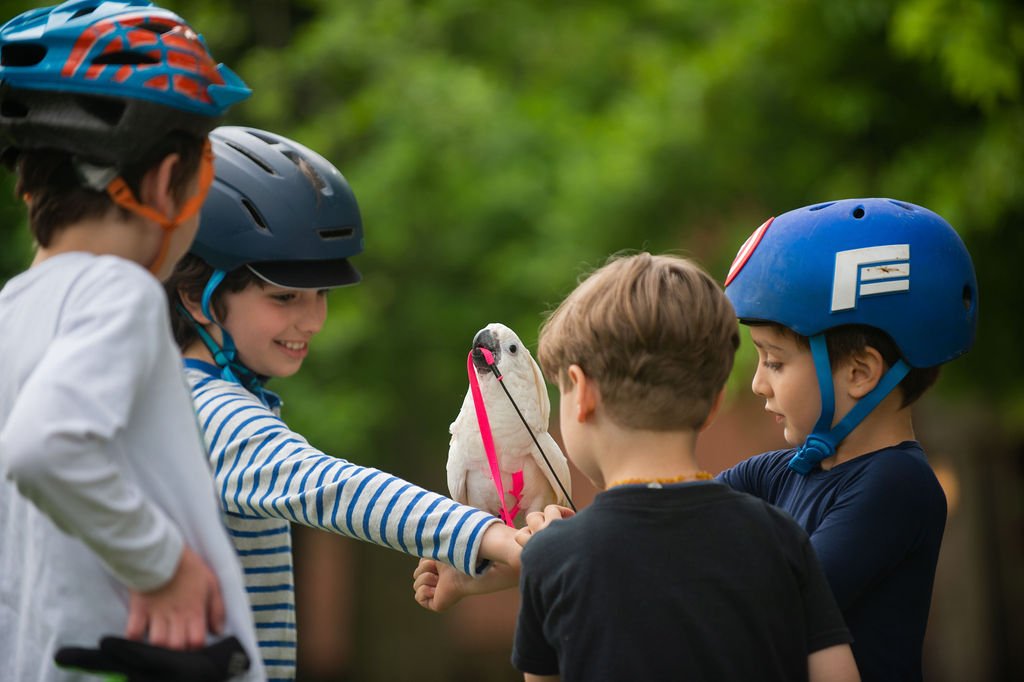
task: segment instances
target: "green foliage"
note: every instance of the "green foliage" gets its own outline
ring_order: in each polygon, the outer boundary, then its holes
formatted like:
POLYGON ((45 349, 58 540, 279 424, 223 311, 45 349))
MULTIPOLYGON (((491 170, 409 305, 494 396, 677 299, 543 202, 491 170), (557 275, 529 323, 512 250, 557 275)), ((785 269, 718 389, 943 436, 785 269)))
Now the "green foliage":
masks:
POLYGON ((1024 53, 1024 28, 1021 8, 1004 2, 972 2, 968 0, 917 0, 901 4, 893 17, 892 34, 894 45, 906 54, 939 62, 950 90, 958 99, 992 109, 1002 102, 1020 101, 1021 90, 1021 58, 1024 53))
MULTIPOLYGON (((302 374, 272 387, 284 393, 288 423, 330 452, 400 472, 417 458, 439 471, 447 451, 447 430, 466 389, 464 358, 475 330, 494 320, 512 325, 532 348, 543 312, 553 307, 584 273, 621 248, 690 253, 722 277, 738 244, 765 218, 805 204, 848 196, 892 196, 934 208, 957 226, 974 255, 981 285, 981 322, 977 350, 949 368, 940 387, 950 396, 984 400, 1008 417, 1024 412, 1024 364, 1013 346, 1019 333, 1015 258, 1023 252, 1018 226, 1024 217, 1024 120, 1021 88, 1024 24, 1020 4, 993 0, 909 0, 672 2, 668 0, 486 3, 470 0, 381 0, 364 2, 233 0, 213 4, 185 0, 168 3, 204 33, 214 53, 240 73, 256 92, 229 120, 291 135, 334 161, 351 181, 364 212, 367 251, 356 259, 365 282, 331 294, 331 318, 302 374)), ((748 390, 749 358, 745 353, 733 380, 737 390, 748 390)), ((12 239, 6 231, 0 266, 13 273, 12 239)), ((5 204, 5 225, 16 224, 5 204)))

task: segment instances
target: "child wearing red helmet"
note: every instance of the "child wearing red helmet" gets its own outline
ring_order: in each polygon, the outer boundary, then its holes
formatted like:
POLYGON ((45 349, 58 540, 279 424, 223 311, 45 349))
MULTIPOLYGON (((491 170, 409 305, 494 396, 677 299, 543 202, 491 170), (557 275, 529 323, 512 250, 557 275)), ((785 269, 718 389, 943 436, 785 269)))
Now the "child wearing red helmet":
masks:
POLYGON ((977 316, 977 284, 970 256, 954 229, 936 213, 910 203, 876 198, 838 201, 796 209, 762 224, 741 247, 726 279, 726 292, 741 322, 747 324, 760 361, 751 386, 783 427, 785 439, 794 448, 757 455, 722 473, 720 479, 739 490, 757 495, 789 512, 808 532, 854 639, 853 651, 864 680, 920 680, 922 647, 936 565, 946 517, 946 499, 914 433, 910 406, 936 379, 940 365, 966 352, 973 343, 977 316))
POLYGON ((169 674, 180 661, 205 679, 263 679, 240 566, 221 524, 199 433, 180 371, 159 282, 186 251, 197 229, 198 211, 214 173, 205 136, 229 106, 250 92, 230 70, 214 61, 199 35, 175 14, 139 0, 98 2, 80 0, 27 12, 0 26, 0 155, 17 174, 17 193, 25 198, 37 253, 32 266, 0 290, 0 325, 11 331, 0 343, 0 507, 4 522, 0 534, 0 679, 61 680, 79 676, 55 666, 55 653, 62 664, 145 677, 157 670, 169 674), (190 656, 169 650, 199 650, 218 632, 238 638, 232 646, 190 656))

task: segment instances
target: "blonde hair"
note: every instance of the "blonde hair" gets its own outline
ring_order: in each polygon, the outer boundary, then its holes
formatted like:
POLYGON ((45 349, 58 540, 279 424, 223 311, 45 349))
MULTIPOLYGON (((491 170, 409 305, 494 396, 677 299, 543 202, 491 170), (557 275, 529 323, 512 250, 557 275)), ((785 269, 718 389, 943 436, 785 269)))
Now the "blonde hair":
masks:
POLYGON ((718 284, 697 264, 683 257, 640 253, 612 256, 606 264, 586 277, 542 324, 537 357, 548 379, 564 386, 569 365, 576 364, 597 384, 608 416, 622 427, 657 431, 695 429, 703 425, 732 368, 739 337, 735 312, 718 284))

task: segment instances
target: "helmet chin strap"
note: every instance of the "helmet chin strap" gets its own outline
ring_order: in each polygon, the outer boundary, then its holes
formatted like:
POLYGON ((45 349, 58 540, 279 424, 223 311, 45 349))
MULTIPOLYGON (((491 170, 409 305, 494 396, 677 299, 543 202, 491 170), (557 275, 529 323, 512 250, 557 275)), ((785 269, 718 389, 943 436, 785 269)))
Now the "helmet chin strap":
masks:
POLYGON ((835 427, 831 426, 834 417, 835 401, 832 373, 825 334, 817 334, 809 339, 821 397, 821 413, 813 430, 804 443, 789 461, 787 466, 802 475, 806 475, 823 460, 834 455, 838 446, 889 393, 896 387, 909 371, 910 367, 902 358, 892 365, 873 390, 859 400, 835 427))
POLYGON ((212 314, 211 303, 213 293, 226 277, 227 271, 215 270, 211 276, 202 294, 201 307, 203 314, 220 329, 223 342, 222 347, 189 312, 180 302, 176 303, 178 308, 192 324, 201 340, 211 355, 215 363, 221 370, 221 379, 241 385, 259 398, 265 405, 270 406, 270 401, 263 385, 265 379, 248 368, 238 359, 237 349, 231 335, 212 314))
POLYGON ((172 234, 181 224, 195 215, 202 207, 215 176, 214 159, 211 142, 207 139, 204 144, 200 166, 197 191, 183 204, 175 216, 169 217, 163 215, 153 207, 143 204, 137 199, 125 180, 119 176, 113 178, 106 186, 106 191, 115 204, 137 215, 156 223, 162 230, 161 243, 156 256, 147 269, 157 277, 167 255, 172 234))

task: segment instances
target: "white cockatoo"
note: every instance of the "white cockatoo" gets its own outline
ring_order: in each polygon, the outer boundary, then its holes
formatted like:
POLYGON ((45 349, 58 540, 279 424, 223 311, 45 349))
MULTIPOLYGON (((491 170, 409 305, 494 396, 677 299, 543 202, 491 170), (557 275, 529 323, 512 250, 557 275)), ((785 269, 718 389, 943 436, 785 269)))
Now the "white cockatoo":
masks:
MULTIPOLYGON (((510 328, 499 323, 491 323, 477 333, 473 340, 473 364, 490 427, 505 494, 506 509, 510 512, 518 505, 522 513, 542 510, 548 503, 566 505, 571 494, 568 460, 548 431, 550 404, 542 372, 527 348, 510 328), (481 353, 476 349, 486 349, 491 353, 504 384, 529 427, 529 431, 481 353), (522 488, 518 501, 513 495, 516 472, 521 472, 522 488), (535 444, 534 437, 543 450, 549 466, 535 444)), ((449 428, 451 436, 447 466, 447 477, 450 495, 455 500, 500 516, 501 504, 483 442, 471 387, 467 393, 458 416, 449 428)))

